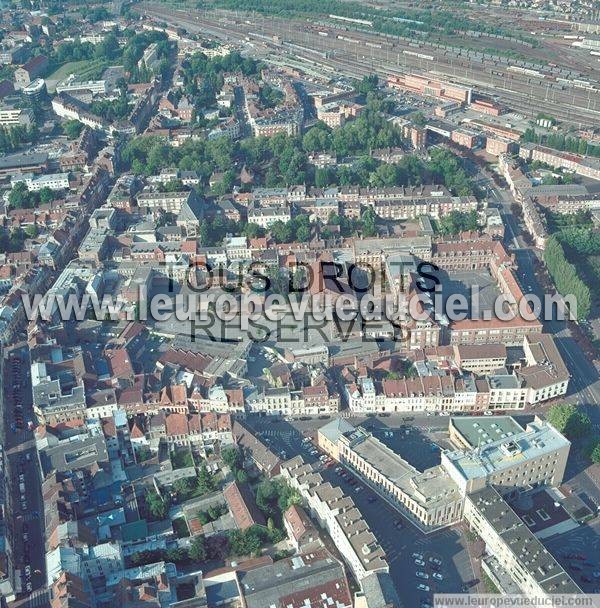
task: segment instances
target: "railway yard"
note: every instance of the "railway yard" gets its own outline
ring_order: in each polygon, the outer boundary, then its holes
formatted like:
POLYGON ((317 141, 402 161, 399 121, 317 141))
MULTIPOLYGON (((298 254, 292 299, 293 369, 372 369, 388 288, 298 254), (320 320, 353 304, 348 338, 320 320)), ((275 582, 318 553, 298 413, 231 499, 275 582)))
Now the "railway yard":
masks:
POLYGON ((174 9, 157 3, 141 3, 138 9, 147 15, 195 33, 201 32, 234 44, 246 44, 268 60, 270 56, 291 66, 306 67, 323 75, 357 77, 375 73, 381 77, 419 73, 447 79, 455 83, 472 87, 479 93, 496 97, 514 110, 530 116, 543 112, 580 128, 597 126, 600 119, 600 61, 588 51, 566 45, 563 36, 545 42, 542 48, 529 48, 526 43, 521 43, 521 54, 531 55, 531 59, 525 60, 468 48, 460 48, 432 41, 405 38, 367 31, 369 22, 347 24, 346 20, 304 21, 301 28, 293 21, 259 15, 248 15, 216 10, 207 11, 174 9), (541 61, 544 53, 555 61, 541 61))

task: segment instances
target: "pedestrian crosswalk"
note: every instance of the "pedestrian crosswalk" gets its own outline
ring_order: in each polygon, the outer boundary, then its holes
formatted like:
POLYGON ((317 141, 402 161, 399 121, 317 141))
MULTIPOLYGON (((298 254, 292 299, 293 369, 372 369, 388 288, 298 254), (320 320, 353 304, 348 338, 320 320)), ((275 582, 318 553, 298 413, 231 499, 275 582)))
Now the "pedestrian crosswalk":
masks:
POLYGON ((26 605, 27 608, 45 608, 50 607, 50 602, 49 593, 47 589, 40 588, 31 593, 28 598, 26 605))
POLYGON ((27 513, 23 515, 23 520, 24 522, 28 522, 36 520, 36 521, 40 519, 39 514, 28 511, 27 513))
POLYGON ((284 430, 266 429, 261 431, 262 435, 269 437, 290 438, 301 434, 296 430, 284 430))

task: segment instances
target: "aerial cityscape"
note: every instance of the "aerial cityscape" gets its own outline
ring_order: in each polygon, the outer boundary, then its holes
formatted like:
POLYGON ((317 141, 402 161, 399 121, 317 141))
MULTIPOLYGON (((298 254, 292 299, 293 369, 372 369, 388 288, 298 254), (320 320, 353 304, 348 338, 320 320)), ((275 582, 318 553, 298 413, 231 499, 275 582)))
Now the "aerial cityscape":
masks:
POLYGON ((430 608, 508 606, 600 606, 600 2, 596 0, 247 0, 7 0, 0 15, 0 608, 430 608))

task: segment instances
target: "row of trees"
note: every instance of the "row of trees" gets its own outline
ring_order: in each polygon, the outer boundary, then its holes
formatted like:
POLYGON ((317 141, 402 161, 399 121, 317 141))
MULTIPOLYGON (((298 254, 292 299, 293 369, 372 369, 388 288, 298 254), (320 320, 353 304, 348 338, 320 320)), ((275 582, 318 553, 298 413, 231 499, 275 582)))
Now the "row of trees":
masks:
POLYGON ((528 128, 524 133, 522 137, 522 141, 536 143, 561 151, 566 151, 579 154, 600 157, 600 145, 591 143, 584 139, 574 136, 567 136, 561 133, 539 134, 532 128, 528 128))
MULTIPOLYGON (((180 565, 186 565, 192 563, 199 563, 209 559, 223 559, 227 556, 229 549, 227 538, 223 538, 227 545, 227 550, 223 555, 221 551, 209 550, 210 544, 201 536, 194 539, 188 548, 182 547, 176 547, 169 549, 163 549, 145 550, 132 554, 128 559, 128 566, 133 567, 154 563, 158 561, 163 561, 180 565)), ((216 546, 218 543, 212 543, 216 546)))
POLYGON ((596 255, 600 255, 600 233, 587 226, 575 226, 563 228, 556 235, 562 245, 568 249, 570 253, 582 256, 596 255))
POLYGON ((558 291, 563 296, 573 295, 576 299, 577 305, 577 319, 586 319, 591 309, 591 300, 590 289, 581 279, 578 275, 576 267, 567 260, 564 249, 556 236, 552 235, 547 241, 544 253, 544 260, 549 272, 558 291))

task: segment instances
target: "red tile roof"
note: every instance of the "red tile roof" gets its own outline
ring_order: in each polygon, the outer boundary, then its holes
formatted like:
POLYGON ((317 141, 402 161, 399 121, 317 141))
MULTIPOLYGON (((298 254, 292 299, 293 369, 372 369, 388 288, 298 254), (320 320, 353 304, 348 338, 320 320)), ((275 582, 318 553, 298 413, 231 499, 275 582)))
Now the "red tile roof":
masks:
POLYGON ((222 491, 237 526, 240 530, 244 530, 254 525, 265 525, 266 523, 264 516, 257 506, 252 492, 247 484, 240 484, 233 482, 222 491))

